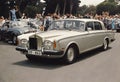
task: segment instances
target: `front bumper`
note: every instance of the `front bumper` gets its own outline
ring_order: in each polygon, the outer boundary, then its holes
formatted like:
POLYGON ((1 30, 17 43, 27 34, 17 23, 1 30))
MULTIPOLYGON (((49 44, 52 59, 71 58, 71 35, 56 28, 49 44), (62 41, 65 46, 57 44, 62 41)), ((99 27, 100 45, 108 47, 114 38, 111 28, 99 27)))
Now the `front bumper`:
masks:
POLYGON ((17 49, 15 50, 22 52, 28 52, 26 48, 20 47, 19 46, 15 48, 17 49))
MULTIPOLYGON (((36 55, 42 57, 51 58, 59 58, 63 57, 64 51, 60 51, 52 50, 44 50, 43 49, 42 54, 43 55, 36 55)), ((36 56, 35 54, 28 54, 28 50, 25 48, 20 47, 16 47, 16 50, 24 53, 27 55, 35 55, 36 56)))

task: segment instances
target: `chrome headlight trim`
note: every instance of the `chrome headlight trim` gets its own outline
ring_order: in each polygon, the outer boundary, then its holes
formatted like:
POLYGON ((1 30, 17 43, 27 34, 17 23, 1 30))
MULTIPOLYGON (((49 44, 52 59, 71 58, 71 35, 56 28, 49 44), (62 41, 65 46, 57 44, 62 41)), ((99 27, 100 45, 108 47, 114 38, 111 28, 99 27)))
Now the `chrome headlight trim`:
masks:
POLYGON ((53 50, 53 42, 49 41, 50 40, 45 40, 44 43, 44 49, 49 50, 53 50))
POLYGON ((19 46, 27 49, 29 46, 29 41, 26 39, 21 39, 20 42, 19 46))
POLYGON ((28 40, 26 39, 21 39, 20 43, 21 41, 21 44, 28 44, 28 40))

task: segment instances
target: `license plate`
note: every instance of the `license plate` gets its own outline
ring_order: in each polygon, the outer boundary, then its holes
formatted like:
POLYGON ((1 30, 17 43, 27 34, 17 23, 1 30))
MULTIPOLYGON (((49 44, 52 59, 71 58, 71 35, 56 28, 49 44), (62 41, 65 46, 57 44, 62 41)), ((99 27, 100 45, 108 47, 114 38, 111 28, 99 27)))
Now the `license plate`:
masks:
POLYGON ((38 55, 41 56, 42 54, 42 52, 41 51, 33 50, 28 50, 28 54, 34 55, 38 55))

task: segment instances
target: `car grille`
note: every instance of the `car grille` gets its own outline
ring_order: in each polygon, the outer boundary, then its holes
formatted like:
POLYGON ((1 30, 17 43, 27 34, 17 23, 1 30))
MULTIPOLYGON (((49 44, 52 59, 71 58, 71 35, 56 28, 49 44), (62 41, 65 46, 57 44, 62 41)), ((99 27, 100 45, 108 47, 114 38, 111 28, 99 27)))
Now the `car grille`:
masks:
POLYGON ((37 38, 29 38, 29 49, 37 49, 37 38))

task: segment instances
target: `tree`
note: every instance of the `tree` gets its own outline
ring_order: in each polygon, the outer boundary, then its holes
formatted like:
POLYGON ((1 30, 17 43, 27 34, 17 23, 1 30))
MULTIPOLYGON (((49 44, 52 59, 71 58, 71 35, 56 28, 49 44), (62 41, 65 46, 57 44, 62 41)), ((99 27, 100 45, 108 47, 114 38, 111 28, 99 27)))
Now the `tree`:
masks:
POLYGON ((84 15, 84 13, 85 15, 88 8, 88 6, 86 5, 84 5, 78 8, 78 14, 84 15))
POLYGON ((115 2, 115 0, 108 0, 108 2, 115 2))
POLYGON ((95 15, 96 13, 96 6, 92 5, 88 6, 86 5, 84 5, 78 8, 78 14, 85 15, 86 14, 90 14, 95 15))
POLYGON ((9 14, 9 4, 8 0, 0 0, 0 16, 4 16, 6 18, 10 17, 9 16, 8 12, 9 14))
POLYGON ((117 12, 115 12, 117 5, 118 4, 112 1, 114 0, 110 0, 110 1, 105 2, 107 1, 100 3, 101 4, 97 5, 96 10, 97 14, 102 14, 102 12, 108 12, 112 15, 113 15, 117 12))
POLYGON ((120 14, 120 5, 117 5, 116 10, 115 8, 116 14, 120 14))
POLYGON ((33 16, 28 14, 31 14, 28 12, 34 13, 32 14, 40 12, 39 13, 43 12, 42 11, 43 5, 44 4, 39 1, 41 0, 0 0, 0 16, 4 16, 6 18, 10 17, 9 16, 9 11, 11 8, 12 7, 17 6, 19 11, 17 12, 17 16, 20 17, 20 16, 23 12, 28 11, 26 12, 29 16, 33 16), (28 9, 32 11, 30 11, 26 10, 28 9), (31 10, 34 9, 36 10, 31 10))
POLYGON ((9 16, 9 11, 11 7, 16 6, 17 6, 19 11, 17 12, 17 16, 18 16, 20 17, 23 12, 27 13, 28 16, 32 16, 32 18, 35 14, 36 13, 42 13, 44 7, 46 7, 45 11, 45 15, 49 14, 49 13, 53 14, 51 13, 58 13, 62 15, 65 14, 69 13, 67 14, 74 14, 74 16, 77 12, 77 10, 79 6, 80 0, 44 0, 45 2, 46 3, 41 3, 40 0, 0 0, 0 13, 1 11, 0 15, 5 16, 3 17, 8 18, 9 16))
POLYGON ((42 14, 44 5, 43 3, 39 2, 39 3, 34 4, 36 5, 31 4, 33 5, 27 5, 24 11, 24 13, 26 13, 28 17, 34 18, 37 13, 38 13, 42 14))
POLYGON ((77 13, 77 9, 79 6, 80 0, 44 0, 46 5, 46 9, 45 14, 46 15, 50 13, 52 14, 53 13, 57 13, 61 14, 61 15, 69 13, 67 14, 76 14, 77 13))
POLYGON ((92 5, 91 5, 86 9, 85 14, 87 14, 88 13, 92 15, 95 15, 96 11, 96 6, 92 5))

